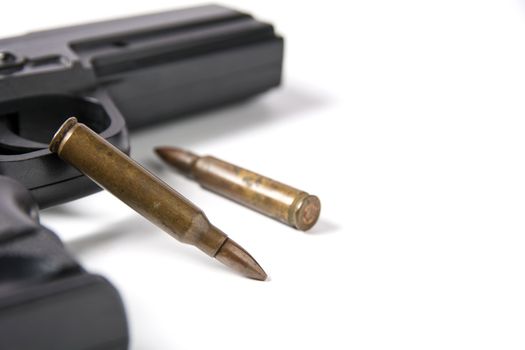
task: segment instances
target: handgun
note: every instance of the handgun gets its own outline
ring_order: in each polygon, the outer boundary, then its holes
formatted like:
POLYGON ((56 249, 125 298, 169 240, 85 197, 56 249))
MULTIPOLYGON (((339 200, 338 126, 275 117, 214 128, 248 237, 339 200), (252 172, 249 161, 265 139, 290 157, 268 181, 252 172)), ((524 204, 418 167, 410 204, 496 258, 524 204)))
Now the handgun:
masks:
POLYGON ((154 124, 246 99, 281 84, 284 40, 275 31, 272 25, 255 19, 248 14, 217 5, 209 5, 185 9, 43 31, 0 40, 0 349, 128 349, 129 334, 124 306, 117 290, 107 279, 84 270, 64 246, 57 235, 39 223, 39 210, 89 195, 101 189, 97 185, 47 150, 54 132, 68 117, 75 116, 119 149, 129 154, 128 133, 154 124))

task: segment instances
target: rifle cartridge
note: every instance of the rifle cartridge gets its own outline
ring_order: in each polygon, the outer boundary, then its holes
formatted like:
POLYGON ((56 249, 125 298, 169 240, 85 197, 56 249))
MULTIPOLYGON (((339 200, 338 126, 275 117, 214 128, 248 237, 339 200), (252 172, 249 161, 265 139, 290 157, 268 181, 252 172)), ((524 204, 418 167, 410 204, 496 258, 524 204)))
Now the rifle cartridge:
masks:
POLYGON ((114 195, 143 216, 183 243, 194 245, 208 255, 215 258, 231 268, 251 278, 259 280, 265 280, 267 275, 256 261, 241 247, 220 230, 211 224, 202 211, 177 192, 85 125, 77 122, 76 118, 69 118, 59 129, 49 145, 49 149, 61 158, 75 167, 103 188, 114 195))
POLYGON ((198 156, 188 151, 172 147, 159 147, 154 150, 161 158, 180 172, 196 181, 203 187, 295 228, 305 231, 311 228, 318 220, 321 205, 318 197, 232 164, 210 156, 198 156))

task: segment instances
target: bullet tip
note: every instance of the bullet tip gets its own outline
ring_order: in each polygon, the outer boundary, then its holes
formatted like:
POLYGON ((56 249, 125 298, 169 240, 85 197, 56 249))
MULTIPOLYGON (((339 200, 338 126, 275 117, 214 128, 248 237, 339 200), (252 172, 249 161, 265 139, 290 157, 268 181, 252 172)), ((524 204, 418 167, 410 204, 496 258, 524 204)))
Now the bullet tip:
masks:
POLYGON ((160 147, 155 147, 154 150, 158 155, 162 157, 165 154, 171 151, 172 150, 177 149, 172 147, 166 146, 158 146, 160 147))
POLYGON ((171 165, 184 174, 189 175, 191 174, 193 164, 200 158, 196 155, 180 148, 164 146, 154 148, 154 150, 156 153, 162 160, 171 165))
POLYGON ((237 271, 245 276, 256 280, 265 281, 268 276, 262 268, 251 255, 234 241, 228 238, 216 254, 215 258, 227 266, 237 271))

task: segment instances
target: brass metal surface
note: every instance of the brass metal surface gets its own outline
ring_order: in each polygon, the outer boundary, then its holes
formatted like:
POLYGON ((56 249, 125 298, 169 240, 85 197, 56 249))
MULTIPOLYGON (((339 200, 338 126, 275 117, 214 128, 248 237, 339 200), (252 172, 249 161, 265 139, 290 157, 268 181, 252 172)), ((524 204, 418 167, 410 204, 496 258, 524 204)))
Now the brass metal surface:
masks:
POLYGON ((217 193, 300 230, 308 230, 316 223, 320 214, 320 200, 315 196, 269 178, 213 157, 209 156, 198 156, 190 152, 175 147, 160 147, 155 150, 161 158, 182 173, 198 182, 201 186, 217 193))
POLYGON ((230 239, 221 231, 210 223, 202 211, 165 183, 83 124, 77 122, 76 118, 70 118, 61 127, 55 135, 49 146, 50 150, 66 161, 149 220, 180 241, 197 247, 211 257, 215 257, 223 263, 248 277, 260 280, 266 280, 266 274, 254 259, 243 249, 230 239))

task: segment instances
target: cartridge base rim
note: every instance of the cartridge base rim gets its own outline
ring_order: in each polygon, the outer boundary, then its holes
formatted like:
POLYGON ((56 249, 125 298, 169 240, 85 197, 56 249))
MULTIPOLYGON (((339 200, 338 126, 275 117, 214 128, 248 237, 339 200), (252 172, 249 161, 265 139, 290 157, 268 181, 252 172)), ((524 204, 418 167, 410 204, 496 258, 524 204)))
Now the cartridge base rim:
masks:
POLYGON ((302 199, 295 203, 294 207, 293 216, 293 225, 298 229, 304 231, 308 230, 314 226, 318 220, 320 214, 321 204, 319 199, 317 196, 308 194, 302 198, 302 199))
POLYGON ((64 140, 65 140, 68 133, 74 126, 78 124, 77 118, 73 117, 70 117, 63 123, 55 134, 50 142, 49 146, 49 150, 54 153, 60 153, 60 147, 64 140))

